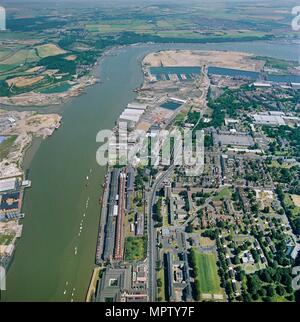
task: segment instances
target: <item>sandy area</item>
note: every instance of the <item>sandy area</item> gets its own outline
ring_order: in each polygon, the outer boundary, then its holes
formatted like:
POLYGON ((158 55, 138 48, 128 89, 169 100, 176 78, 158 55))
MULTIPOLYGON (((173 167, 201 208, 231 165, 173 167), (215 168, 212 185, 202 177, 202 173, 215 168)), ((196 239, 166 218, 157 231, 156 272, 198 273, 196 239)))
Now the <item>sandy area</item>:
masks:
POLYGON ((42 68, 43 70, 43 66, 38 66, 34 67, 30 69, 27 70, 26 73, 35 73, 41 70, 42 68))
POLYGON ((68 61, 73 61, 77 59, 77 56, 75 55, 70 55, 64 58, 68 61))
POLYGON ((298 195, 293 194, 292 196, 291 194, 291 197, 295 206, 298 207, 300 207, 300 196, 298 195))
POLYGON ((15 85, 13 86, 20 87, 25 87, 30 86, 39 82, 44 79, 44 76, 38 76, 36 77, 18 77, 6 80, 6 83, 10 86, 15 85))
POLYGON ((145 65, 153 67, 166 66, 199 66, 204 65, 221 67, 230 68, 253 71, 257 71, 261 69, 264 63, 261 61, 257 61, 253 59, 253 55, 247 53, 226 51, 203 51, 197 50, 193 51, 189 50, 180 50, 176 51, 162 51, 150 54, 145 57, 143 61, 145 65))
POLYGON ((12 145, 6 158, 0 161, 0 177, 15 176, 22 175, 22 162, 24 154, 28 146, 31 144, 33 136, 41 137, 45 138, 51 135, 55 129, 60 125, 61 116, 56 114, 37 114, 34 112, 21 112, 11 111, 11 112, 0 110, 0 119, 12 118, 16 121, 6 128, 1 130, 1 135, 8 136, 17 136, 17 137, 13 145, 12 145))

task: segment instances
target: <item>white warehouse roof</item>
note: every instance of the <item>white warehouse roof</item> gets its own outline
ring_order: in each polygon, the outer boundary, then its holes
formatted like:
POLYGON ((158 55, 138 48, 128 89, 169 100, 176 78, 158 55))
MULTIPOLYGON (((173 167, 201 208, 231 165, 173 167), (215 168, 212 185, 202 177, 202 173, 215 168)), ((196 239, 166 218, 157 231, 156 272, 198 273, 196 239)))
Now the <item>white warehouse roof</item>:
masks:
POLYGON ((136 102, 132 102, 134 103, 130 103, 126 106, 131 109, 145 110, 147 107, 147 105, 145 104, 138 103, 136 102))
POLYGON ((254 117, 255 123, 260 124, 280 125, 285 125, 285 121, 284 120, 281 116, 271 115, 262 115, 256 114, 252 116, 254 117))
POLYGON ((0 180, 0 192, 8 191, 10 190, 14 190, 16 187, 16 178, 9 178, 11 179, 6 179, 0 180))

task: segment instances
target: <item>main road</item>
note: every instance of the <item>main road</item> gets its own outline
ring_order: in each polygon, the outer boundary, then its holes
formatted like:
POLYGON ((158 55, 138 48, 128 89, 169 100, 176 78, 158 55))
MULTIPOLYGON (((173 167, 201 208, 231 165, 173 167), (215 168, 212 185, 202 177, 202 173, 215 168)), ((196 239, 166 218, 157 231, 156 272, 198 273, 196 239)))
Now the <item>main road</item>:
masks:
POLYGON ((174 171, 175 165, 171 165, 164 173, 157 178, 152 187, 151 195, 150 196, 148 206, 149 204, 148 217, 148 228, 149 226, 148 233, 148 291, 149 301, 154 302, 156 299, 156 274, 155 270, 157 255, 157 246, 155 224, 156 223, 153 217, 153 209, 155 202, 156 197, 156 193, 158 189, 165 179, 174 171))

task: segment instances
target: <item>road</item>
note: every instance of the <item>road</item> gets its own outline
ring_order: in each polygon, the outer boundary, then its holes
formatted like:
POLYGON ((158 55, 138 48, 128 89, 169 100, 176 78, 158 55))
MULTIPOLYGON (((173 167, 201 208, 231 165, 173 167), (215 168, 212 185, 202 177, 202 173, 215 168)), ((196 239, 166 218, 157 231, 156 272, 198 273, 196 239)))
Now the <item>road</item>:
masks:
POLYGON ((153 218, 153 208, 155 203, 156 195, 157 190, 164 180, 171 174, 175 167, 175 165, 171 165, 155 182, 153 185, 148 205, 149 205, 148 214, 148 228, 149 226, 148 233, 148 294, 150 303, 156 301, 156 270, 155 272, 157 255, 156 252, 156 231, 154 226, 156 221, 153 218))

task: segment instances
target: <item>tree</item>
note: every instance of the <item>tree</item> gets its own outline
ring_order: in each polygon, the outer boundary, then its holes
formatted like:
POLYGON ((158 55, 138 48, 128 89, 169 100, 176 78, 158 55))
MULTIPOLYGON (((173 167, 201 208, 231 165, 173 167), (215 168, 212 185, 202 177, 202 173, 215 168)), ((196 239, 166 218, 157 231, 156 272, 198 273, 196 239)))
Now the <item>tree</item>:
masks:
POLYGON ((272 297, 275 295, 275 291, 273 285, 268 285, 266 289, 267 293, 267 296, 272 297))
POLYGON ((198 279, 199 278, 195 278, 194 282, 195 288, 195 299, 196 301, 200 301, 201 296, 200 287, 200 283, 198 279))
POLYGON ((280 296, 284 295, 285 291, 284 287, 280 285, 279 284, 276 288, 276 293, 280 296))
POLYGON ((268 283, 272 282, 272 279, 268 271, 267 270, 263 270, 262 272, 261 270, 260 276, 259 274, 261 280, 264 282, 268 283))
POLYGON ((237 254, 234 258, 233 263, 236 265, 240 264, 240 259, 238 255, 237 254))
POLYGON ((162 287, 162 281, 159 277, 157 280, 157 285, 158 287, 162 287))

